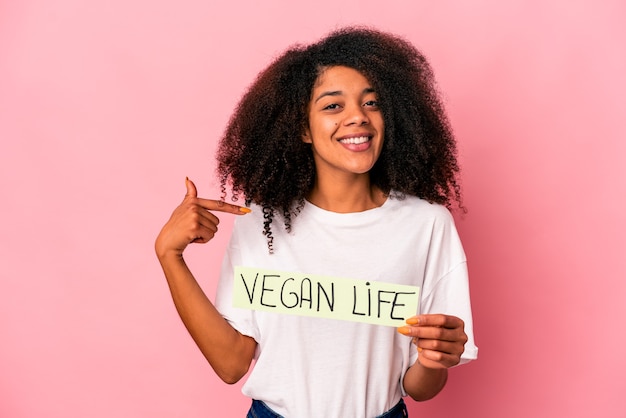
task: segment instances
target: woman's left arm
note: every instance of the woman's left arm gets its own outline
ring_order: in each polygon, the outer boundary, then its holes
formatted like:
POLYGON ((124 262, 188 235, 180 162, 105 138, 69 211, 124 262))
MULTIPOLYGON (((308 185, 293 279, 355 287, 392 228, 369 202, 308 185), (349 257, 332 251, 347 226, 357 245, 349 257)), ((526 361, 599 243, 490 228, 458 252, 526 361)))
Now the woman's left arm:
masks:
POLYGON ((427 314, 413 317, 406 320, 408 326, 398 327, 398 332, 411 337, 418 350, 418 359, 406 372, 403 383, 404 389, 414 400, 421 401, 431 399, 441 391, 445 385, 448 373, 447 369, 459 363, 468 338, 464 330, 464 321, 455 316, 440 314, 427 314))

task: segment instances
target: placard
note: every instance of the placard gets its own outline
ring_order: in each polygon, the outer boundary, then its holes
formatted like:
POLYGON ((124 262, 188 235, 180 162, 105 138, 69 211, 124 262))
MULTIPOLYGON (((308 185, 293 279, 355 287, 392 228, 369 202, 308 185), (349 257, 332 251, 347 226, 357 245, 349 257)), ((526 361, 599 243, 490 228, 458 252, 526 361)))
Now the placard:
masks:
POLYGON ((369 281, 264 269, 236 266, 234 276, 233 303, 235 307, 286 314, 335 319, 397 327, 405 325, 406 319, 417 314, 420 290, 419 286, 412 286, 376 281, 369 281))

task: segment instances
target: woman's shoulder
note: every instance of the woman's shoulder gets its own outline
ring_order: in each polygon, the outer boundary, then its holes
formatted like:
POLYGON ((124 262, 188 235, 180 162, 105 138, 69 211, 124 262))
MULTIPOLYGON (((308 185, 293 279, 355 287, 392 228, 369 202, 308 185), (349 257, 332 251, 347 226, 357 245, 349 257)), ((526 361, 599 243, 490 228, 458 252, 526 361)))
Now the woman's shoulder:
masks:
POLYGON ((445 221, 452 220, 452 216, 447 207, 441 204, 431 202, 413 195, 403 195, 395 192, 391 192, 385 206, 389 206, 393 210, 401 211, 409 215, 415 216, 428 217, 445 221))

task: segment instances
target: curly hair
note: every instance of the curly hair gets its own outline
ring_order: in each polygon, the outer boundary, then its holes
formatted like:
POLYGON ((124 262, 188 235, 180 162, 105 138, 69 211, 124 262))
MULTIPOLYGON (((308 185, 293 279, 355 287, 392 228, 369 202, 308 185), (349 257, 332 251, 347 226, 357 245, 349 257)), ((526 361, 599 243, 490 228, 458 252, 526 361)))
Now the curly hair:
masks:
POLYGON ((223 200, 230 183, 234 202, 243 194, 247 206, 252 202, 264 207, 264 233, 267 237, 269 251, 273 252, 272 222, 277 212, 283 216, 285 228, 290 231, 292 219, 298 214, 314 184, 316 174, 311 145, 301 140, 308 125, 308 106, 316 80, 325 69, 335 66, 345 66, 357 70, 367 78, 376 92, 385 127, 385 139, 380 157, 370 172, 370 181, 387 195, 398 196, 413 195, 431 202, 462 208, 456 145, 448 119, 436 88, 433 72, 425 57, 411 44, 398 36, 363 27, 350 27, 334 31, 318 42, 307 46, 295 45, 278 57, 262 72, 244 95, 232 116, 218 147, 217 160, 223 200))

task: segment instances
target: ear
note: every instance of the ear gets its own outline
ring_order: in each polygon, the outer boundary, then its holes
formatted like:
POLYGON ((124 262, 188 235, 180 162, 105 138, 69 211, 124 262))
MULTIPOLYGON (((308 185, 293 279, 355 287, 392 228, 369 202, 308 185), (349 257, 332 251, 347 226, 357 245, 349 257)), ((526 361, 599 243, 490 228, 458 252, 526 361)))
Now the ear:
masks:
POLYGON ((305 143, 312 143, 311 132, 310 134, 310 130, 308 127, 304 129, 304 133, 302 135, 302 141, 305 143))

